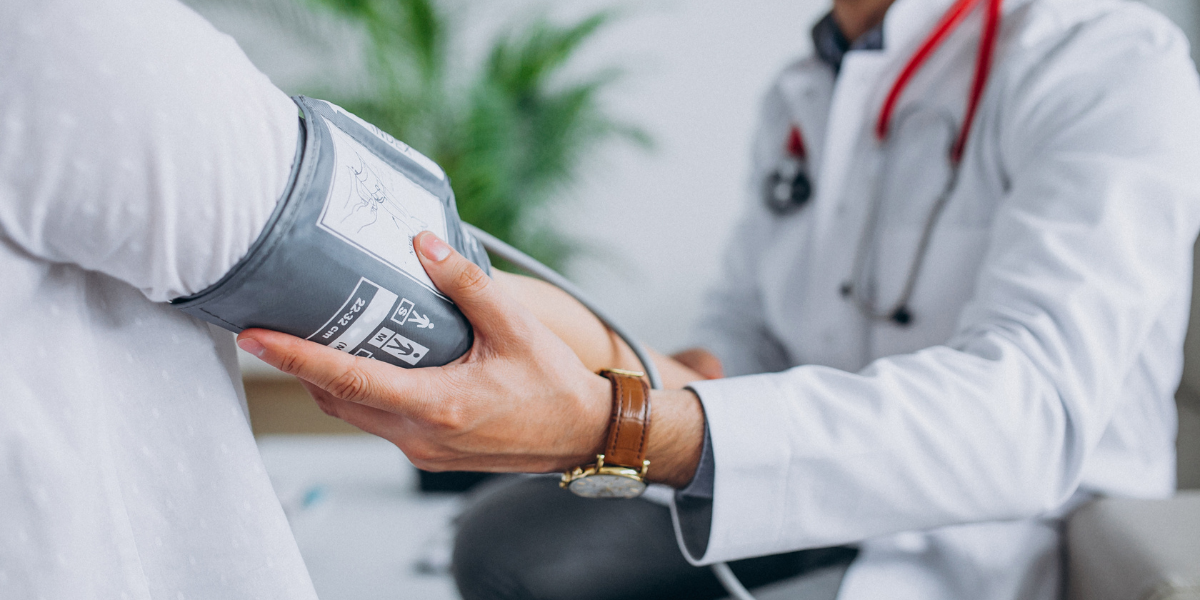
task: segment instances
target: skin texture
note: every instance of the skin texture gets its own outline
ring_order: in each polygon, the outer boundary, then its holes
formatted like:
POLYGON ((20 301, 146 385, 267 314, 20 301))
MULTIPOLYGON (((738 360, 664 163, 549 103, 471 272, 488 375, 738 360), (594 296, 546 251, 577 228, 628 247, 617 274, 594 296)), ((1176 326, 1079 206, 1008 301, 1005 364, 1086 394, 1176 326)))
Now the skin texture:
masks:
POLYGON ((720 379, 724 377, 724 370, 720 359, 706 349, 697 347, 684 350, 672 355, 672 359, 706 379, 720 379))
MULTIPOLYGON (((605 328, 595 329, 582 317, 566 320, 560 338, 513 296, 523 294, 565 311, 578 310, 560 296, 534 294, 538 286, 521 289, 523 278, 500 284, 428 231, 414 239, 420 259, 433 282, 458 305, 475 327, 475 343, 465 356, 441 368, 403 369, 377 361, 353 356, 285 334, 252 328, 239 334, 239 346, 280 370, 300 378, 323 411, 396 444, 416 466, 428 470, 465 470, 507 472, 558 472, 594 461, 603 448, 611 410, 611 383, 591 371, 597 363, 626 360, 627 347, 615 342, 605 328), (563 338, 579 344, 579 355, 563 338)), ((703 441, 704 415, 698 399, 691 391, 675 389, 651 392, 652 417, 647 449, 650 480, 678 487, 686 485, 696 470, 703 441)), ((676 384, 701 378, 680 364, 661 356, 659 361, 676 384)))
POLYGON ((832 11, 834 20, 847 38, 852 42, 865 33, 875 27, 883 21, 885 15, 893 0, 835 0, 832 11))
MULTIPOLYGON (((493 269, 492 276, 503 292, 531 311, 537 319, 570 347, 590 371, 597 372, 604 368, 619 368, 628 370, 641 371, 642 365, 632 350, 589 311, 566 293, 554 286, 538 280, 493 269)), ((695 348, 683 351, 669 358, 648 347, 648 351, 659 370, 665 389, 679 389, 695 380, 720 378, 722 370, 719 359, 704 349, 695 348)))

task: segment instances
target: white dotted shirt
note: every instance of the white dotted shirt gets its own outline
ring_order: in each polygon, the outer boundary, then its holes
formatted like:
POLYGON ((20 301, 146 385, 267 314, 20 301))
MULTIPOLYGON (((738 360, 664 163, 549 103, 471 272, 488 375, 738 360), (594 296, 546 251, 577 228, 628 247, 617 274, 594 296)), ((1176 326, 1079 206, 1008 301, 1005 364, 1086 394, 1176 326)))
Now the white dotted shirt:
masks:
POLYGON ((294 155, 298 124, 296 106, 249 63, 235 43, 184 6, 169 0, 17 0, 7 3, 0 24, 0 350, 0 598, 91 599, 168 599, 315 598, 312 586, 249 432, 231 335, 178 312, 162 301, 200 291, 220 278, 250 247, 283 191, 294 155))

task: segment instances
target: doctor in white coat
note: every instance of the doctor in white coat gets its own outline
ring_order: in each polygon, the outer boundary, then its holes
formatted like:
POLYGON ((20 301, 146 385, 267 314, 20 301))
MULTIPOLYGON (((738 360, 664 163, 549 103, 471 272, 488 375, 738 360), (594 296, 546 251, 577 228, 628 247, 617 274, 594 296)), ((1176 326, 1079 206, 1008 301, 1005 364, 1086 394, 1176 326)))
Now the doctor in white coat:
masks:
POLYGON ((861 541, 861 553, 843 583, 839 598, 1054 598, 1060 593, 1060 516, 1092 495, 1163 497, 1174 489, 1175 390, 1179 381, 1190 294, 1191 254, 1200 208, 1200 99, 1185 37, 1163 18, 1137 4, 1099 0, 1004 0, 994 62, 973 121, 965 125, 987 11, 977 9, 930 57, 898 99, 890 128, 879 135, 888 94, 953 2, 933 0, 897 0, 884 19, 882 52, 848 52, 836 80, 817 59, 800 60, 782 73, 766 99, 756 152, 757 180, 769 178, 794 123, 806 134, 808 167, 815 180, 812 204, 784 217, 753 201, 728 256, 724 282, 710 300, 704 343, 721 358, 728 376, 806 365, 776 374, 693 384, 704 403, 717 463, 711 532, 706 551, 688 557, 703 563, 795 548, 861 541), (936 206, 956 167, 945 158, 965 126, 970 128, 948 199, 936 206))
MULTIPOLYGON (((712 498, 706 510, 672 510, 679 548, 696 566, 806 548, 856 543, 862 549, 841 586, 838 598, 1052 599, 1062 594, 1060 517, 1095 495, 1159 497, 1174 490, 1174 391, 1179 380, 1190 293, 1192 245, 1200 225, 1200 89, 1184 36, 1159 15, 1135 3, 1102 0, 880 0, 880 48, 849 51, 837 70, 815 56, 787 67, 766 97, 755 153, 754 190, 727 256, 725 274, 711 301, 703 345, 719 357, 729 377, 651 394, 648 478, 685 489, 707 472, 712 498)), ((607 382, 561 356, 561 346, 508 296, 429 234, 417 240, 427 271, 476 324, 476 347, 460 363, 409 373, 266 331, 243 332, 242 346, 310 382, 325 410, 394 441, 423 468, 545 472, 572 468, 603 447, 610 401, 607 382)))

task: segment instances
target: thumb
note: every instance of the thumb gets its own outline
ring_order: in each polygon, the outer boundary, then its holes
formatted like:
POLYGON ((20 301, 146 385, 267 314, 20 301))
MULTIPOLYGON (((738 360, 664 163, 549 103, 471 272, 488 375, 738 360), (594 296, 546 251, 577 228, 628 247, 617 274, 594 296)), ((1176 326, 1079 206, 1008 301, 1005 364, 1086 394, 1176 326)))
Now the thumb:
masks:
POLYGON ((424 231, 414 237, 413 242, 422 265, 437 288, 451 299, 467 317, 476 329, 498 333, 512 328, 512 316, 520 313, 518 306, 501 292, 500 288, 480 267, 463 256, 432 232, 424 231))

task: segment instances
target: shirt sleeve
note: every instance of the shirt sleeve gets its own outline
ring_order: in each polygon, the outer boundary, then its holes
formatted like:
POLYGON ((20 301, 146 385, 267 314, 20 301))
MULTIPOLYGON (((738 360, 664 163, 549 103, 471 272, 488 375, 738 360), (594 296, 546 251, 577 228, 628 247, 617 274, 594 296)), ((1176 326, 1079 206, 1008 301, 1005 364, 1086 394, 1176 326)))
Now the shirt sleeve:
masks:
POLYGON ((295 105, 250 63, 235 42, 175 0, 18 0, 0 23, 0 236, 34 257, 52 262, 71 264, 125 281, 157 302, 195 293, 216 282, 243 256, 260 233, 287 184, 298 138, 298 114, 295 105))
MULTIPOLYGON (((694 565, 852 542, 893 533, 966 523, 1026 518, 1057 509, 1081 487, 1117 409, 1127 402, 1158 402, 1157 398, 1122 398, 1127 380, 1163 367, 1141 362, 1167 328, 1182 329, 1191 274, 1192 247, 1200 222, 1200 87, 1182 35, 1164 24, 1149 26, 1128 8, 1089 23, 1026 74, 998 80, 991 110, 981 113, 981 132, 992 127, 989 160, 1001 160, 1010 179, 1003 187, 973 297, 961 314, 955 335, 947 344, 881 359, 858 373, 807 365, 779 373, 692 383, 704 406, 715 462, 711 533, 703 555, 685 553, 694 565)), ((1164 381, 1177 381, 1177 374, 1153 374, 1164 381)))
POLYGON ((706 423, 702 453, 699 464, 691 482, 684 488, 677 490, 674 495, 673 514, 682 544, 689 555, 697 557, 705 554, 707 547, 711 529, 713 490, 715 475, 715 462, 713 455, 711 435, 706 423))

